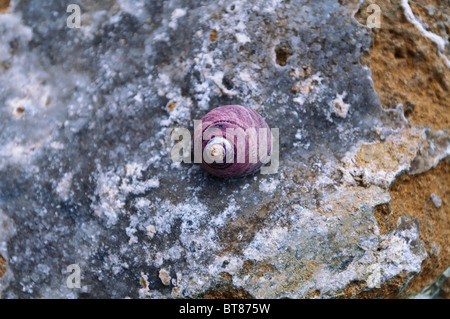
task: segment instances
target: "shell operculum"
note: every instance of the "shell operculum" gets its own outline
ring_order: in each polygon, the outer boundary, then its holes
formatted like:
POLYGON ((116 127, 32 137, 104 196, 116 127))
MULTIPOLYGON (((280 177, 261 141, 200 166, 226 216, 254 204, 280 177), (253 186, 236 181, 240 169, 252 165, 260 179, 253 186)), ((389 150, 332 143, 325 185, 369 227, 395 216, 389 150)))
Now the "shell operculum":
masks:
POLYGON ((233 147, 230 142, 226 138, 220 137, 214 137, 207 143, 204 149, 204 159, 206 163, 210 164, 214 163, 221 164, 225 164, 232 163, 234 158, 234 154, 233 147))

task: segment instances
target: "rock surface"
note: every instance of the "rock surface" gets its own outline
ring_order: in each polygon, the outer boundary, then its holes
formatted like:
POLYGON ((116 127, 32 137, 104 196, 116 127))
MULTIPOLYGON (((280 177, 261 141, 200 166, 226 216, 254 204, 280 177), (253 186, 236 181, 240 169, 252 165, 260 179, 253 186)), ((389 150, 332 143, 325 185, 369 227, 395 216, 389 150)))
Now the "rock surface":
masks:
MULTIPOLYGON (((81 28, 67 28, 66 4, 53 1, 11 1, 0 16, 0 293, 3 298, 55 297, 174 298, 329 298, 410 296, 439 281, 450 264, 448 245, 449 220, 448 159, 450 142, 448 120, 439 120, 439 114, 448 114, 448 68, 444 52, 440 52, 434 43, 418 35, 422 46, 412 56, 399 39, 391 49, 400 47, 409 73, 417 59, 423 62, 417 80, 437 81, 442 89, 408 92, 402 85, 398 100, 388 98, 387 82, 380 82, 381 72, 400 81, 394 68, 389 68, 375 49, 378 33, 399 29, 386 23, 388 14, 402 16, 400 1, 384 1, 382 27, 376 32, 364 26, 366 2, 359 7, 359 1, 145 1, 73 1, 81 5, 81 28), (280 129, 280 167, 278 173, 225 180, 208 176, 198 165, 172 163, 172 128, 190 127, 213 107, 226 104, 243 104, 257 110, 272 128, 280 129), (81 288, 69 288, 67 266, 77 264, 81 270, 81 288), (421 118, 423 94, 435 94, 433 109, 444 110, 421 118), (432 192, 443 201, 437 208, 430 199, 432 192), (406 112, 408 105, 416 105, 414 111, 406 112)), ((404 19, 398 20, 415 33, 414 25, 404 19)), ((433 29, 443 37, 444 28, 433 29)))

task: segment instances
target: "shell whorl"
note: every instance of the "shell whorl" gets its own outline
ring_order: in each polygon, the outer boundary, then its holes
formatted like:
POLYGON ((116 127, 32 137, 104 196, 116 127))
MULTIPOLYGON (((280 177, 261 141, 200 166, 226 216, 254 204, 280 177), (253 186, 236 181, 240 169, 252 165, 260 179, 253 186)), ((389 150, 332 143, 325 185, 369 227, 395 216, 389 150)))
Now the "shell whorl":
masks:
MULTIPOLYGON (((256 172, 262 166, 262 162, 258 156, 260 147, 265 146, 266 154, 269 157, 271 153, 271 135, 269 127, 262 117, 255 111, 250 108, 239 105, 226 105, 215 108, 202 118, 201 130, 203 159, 201 164, 203 168, 211 174, 221 177, 231 177, 247 175, 256 172), (228 132, 234 132, 231 135, 227 136, 228 132), (266 145, 260 145, 261 141, 266 145), (267 136, 262 135, 266 132, 267 136), (246 135, 238 135, 243 133, 246 135)), ((197 126, 196 131, 201 129, 197 126)))

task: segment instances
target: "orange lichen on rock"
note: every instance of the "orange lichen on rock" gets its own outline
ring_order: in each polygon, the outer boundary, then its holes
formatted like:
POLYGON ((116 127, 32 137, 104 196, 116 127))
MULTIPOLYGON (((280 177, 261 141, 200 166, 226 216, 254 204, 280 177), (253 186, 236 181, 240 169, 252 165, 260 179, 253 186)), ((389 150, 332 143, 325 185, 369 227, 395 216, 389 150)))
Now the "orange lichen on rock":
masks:
MULTIPOLYGON (((399 103, 403 104, 406 117, 414 124, 429 126, 434 129, 448 129, 450 125, 449 103, 450 99, 450 73, 445 61, 438 51, 436 44, 421 34, 419 30, 405 17, 400 0, 380 0, 374 1, 370 0, 364 2, 355 16, 359 22, 365 25, 368 17, 371 13, 367 11, 367 7, 373 3, 378 5, 381 9, 381 28, 372 28, 372 41, 369 53, 360 62, 370 67, 375 89, 379 95, 382 106, 389 109, 396 107, 399 103)), ((414 14, 421 16, 418 11, 423 13, 423 6, 412 4, 414 14)), ((436 11, 448 1, 430 1, 436 4, 436 11)))
POLYGON ((2 278, 6 273, 7 271, 6 260, 0 253, 0 278, 2 278))
POLYGON ((10 0, 0 0, 0 13, 4 13, 8 11, 9 9, 10 4, 10 0))
POLYGON ((416 155, 421 137, 418 131, 408 130, 407 133, 397 138, 374 144, 363 144, 355 157, 356 162, 359 166, 366 167, 370 166, 375 170, 389 170, 396 171, 399 167, 399 166, 411 161, 416 155))
POLYGON ((420 238, 424 243, 428 256, 423 263, 421 272, 410 281, 401 295, 405 297, 415 294, 434 282, 445 270, 450 264, 450 250, 448 246, 448 239, 450 235, 450 211, 448 200, 450 193, 448 186, 450 181, 450 167, 449 159, 442 161, 434 168, 423 174, 411 176, 406 173, 398 177, 391 186, 390 191, 391 200, 389 204, 385 204, 375 207, 374 213, 381 234, 388 234, 396 228, 397 220, 401 217, 405 217, 418 224, 420 232, 420 238), (432 199, 432 194, 437 195, 443 203, 438 208, 432 199))
POLYGON ((448 240, 450 237, 450 211, 448 199, 450 198, 450 166, 449 159, 440 162, 437 166, 426 173, 414 176, 410 176, 405 174, 401 176, 395 181, 391 187, 390 192, 392 198, 390 204, 392 217, 395 221, 400 216, 405 216, 411 220, 416 220, 420 229, 420 238, 424 241, 428 256, 422 265, 422 270, 408 285, 406 291, 410 293, 416 293, 434 281, 450 264, 450 250, 448 246, 448 240), (437 208, 431 197, 432 194, 436 194, 442 201, 442 205, 437 208))

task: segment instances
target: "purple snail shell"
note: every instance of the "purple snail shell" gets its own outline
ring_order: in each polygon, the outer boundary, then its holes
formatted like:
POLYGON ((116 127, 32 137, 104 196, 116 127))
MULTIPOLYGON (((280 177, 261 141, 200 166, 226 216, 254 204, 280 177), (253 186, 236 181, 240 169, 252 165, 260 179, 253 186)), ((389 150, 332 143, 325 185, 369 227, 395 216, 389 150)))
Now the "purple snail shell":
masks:
MULTIPOLYGON (((201 133, 202 145, 202 161, 201 166, 208 172, 213 175, 225 178, 249 175, 259 170, 263 164, 262 159, 266 164, 271 154, 271 135, 270 128, 262 117, 255 111, 251 108, 239 105, 225 105, 213 109, 202 118, 201 133), (251 131, 256 132, 253 134, 239 135, 239 132, 249 132, 251 131), (235 132, 227 137, 227 128, 235 132), (245 152, 242 147, 245 142, 245 152)), ((196 129, 196 134, 199 134, 200 124, 196 129)))

